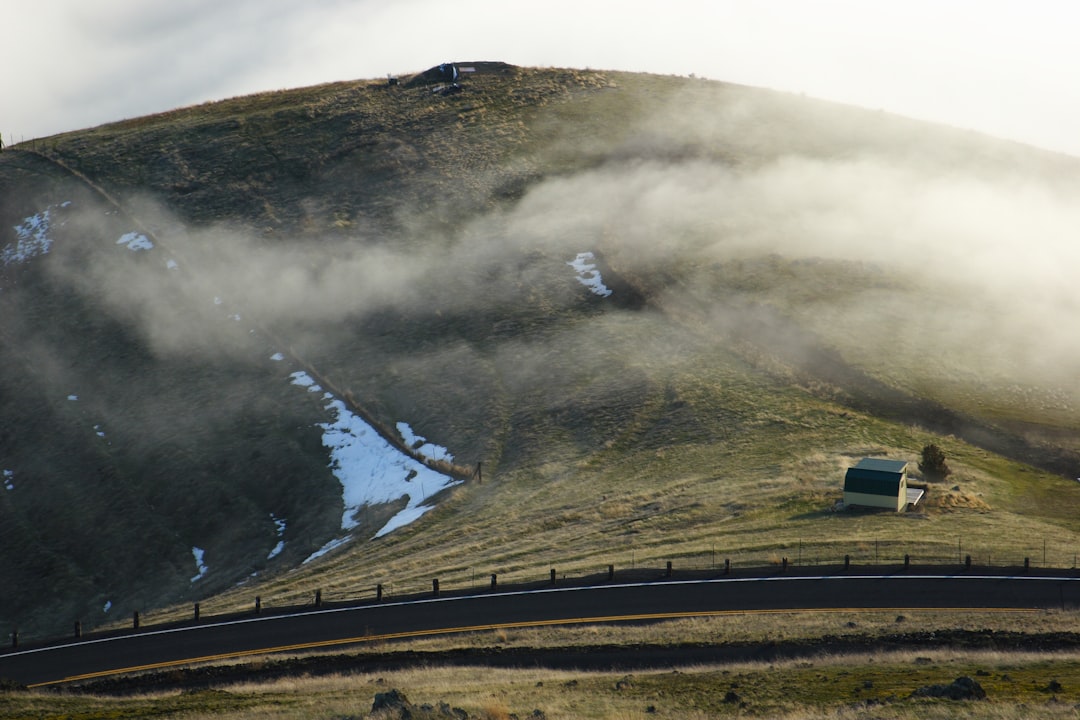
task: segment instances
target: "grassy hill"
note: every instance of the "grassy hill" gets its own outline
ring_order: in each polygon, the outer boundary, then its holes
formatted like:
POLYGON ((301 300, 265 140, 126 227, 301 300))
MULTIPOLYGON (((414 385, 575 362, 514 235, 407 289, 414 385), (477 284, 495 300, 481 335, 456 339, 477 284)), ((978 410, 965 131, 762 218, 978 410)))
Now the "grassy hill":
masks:
POLYGON ((1080 178, 1080 161, 962 131, 758 89, 687 78, 476 63, 457 93, 421 77, 397 83, 358 81, 231 99, 34 141, 0 153, 0 469, 13 489, 0 492, 0 566, 16 592, 0 597, 0 626, 21 626, 24 638, 127 619, 135 609, 164 618, 198 599, 208 611, 247 606, 256 592, 272 603, 295 602, 321 587, 328 598, 427 588, 434 573, 452 587, 495 573, 509 580, 635 564, 794 561, 903 558, 945 561, 965 551, 981 562, 1074 563, 1080 503, 1076 342, 1066 328, 1077 299, 1065 272, 1080 222, 1069 204, 1080 178), (302 369, 393 441, 398 421, 453 453, 452 476, 483 475, 430 499, 438 506, 410 526, 370 539, 405 500, 368 504, 343 531, 344 499, 324 444, 325 402, 290 382, 302 369), (915 461, 927 441, 943 446, 955 473, 915 514, 832 513, 847 465, 865 454, 915 461), (587 252, 611 295, 592 293, 570 263, 587 252), (16 257, 47 221, 50 251, 16 257), (154 247, 140 253, 118 242, 139 233, 154 247), (305 565, 303 561, 336 538, 353 540, 305 565), (205 575, 192 550, 205 550, 205 575))

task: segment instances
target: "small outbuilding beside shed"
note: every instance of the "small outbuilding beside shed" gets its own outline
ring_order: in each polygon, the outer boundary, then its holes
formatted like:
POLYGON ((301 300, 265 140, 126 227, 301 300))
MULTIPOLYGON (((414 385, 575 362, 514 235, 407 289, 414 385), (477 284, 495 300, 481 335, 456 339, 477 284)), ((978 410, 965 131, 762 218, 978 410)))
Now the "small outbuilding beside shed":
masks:
POLYGON ((917 504, 924 493, 920 490, 907 488, 907 462, 877 458, 863 458, 853 467, 849 467, 845 475, 843 497, 844 507, 855 506, 878 508, 886 508, 899 512, 905 511, 909 505, 917 504))

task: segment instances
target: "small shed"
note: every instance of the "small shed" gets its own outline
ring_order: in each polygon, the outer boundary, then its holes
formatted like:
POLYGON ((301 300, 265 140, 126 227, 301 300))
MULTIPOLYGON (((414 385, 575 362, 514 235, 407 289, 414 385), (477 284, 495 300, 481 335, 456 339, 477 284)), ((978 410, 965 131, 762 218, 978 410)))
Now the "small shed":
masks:
POLYGON ((465 76, 480 75, 509 75, 516 70, 515 66, 503 62, 481 61, 471 61, 466 63, 448 62, 428 69, 414 76, 404 83, 405 87, 428 86, 438 84, 453 84, 461 82, 465 76))
POLYGON ((844 505, 883 508, 888 508, 898 512, 905 511, 909 503, 907 483, 907 463, 902 461, 873 458, 863 458, 853 467, 848 468, 845 476, 843 496, 844 505))

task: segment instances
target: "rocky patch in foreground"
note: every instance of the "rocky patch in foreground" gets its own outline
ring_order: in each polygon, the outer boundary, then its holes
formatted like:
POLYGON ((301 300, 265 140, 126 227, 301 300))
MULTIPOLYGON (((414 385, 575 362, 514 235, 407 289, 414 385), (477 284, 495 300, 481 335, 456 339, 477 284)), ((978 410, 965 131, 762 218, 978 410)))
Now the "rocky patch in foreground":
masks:
POLYGON ((978 682, 967 676, 963 676, 946 685, 932 685, 919 688, 910 695, 914 698, 919 697, 944 698, 955 700, 981 700, 986 699, 986 693, 978 682))
MULTIPOLYGON (((387 692, 375 694, 372 706, 372 716, 378 718, 386 720, 469 720, 470 716, 464 709, 452 707, 447 703, 439 702, 437 707, 429 704, 415 705, 409 701, 405 694, 395 688, 387 692)), ((542 710, 536 709, 528 717, 534 720, 542 720, 546 717, 542 710)), ((511 714, 507 717, 516 719, 518 716, 511 714)))

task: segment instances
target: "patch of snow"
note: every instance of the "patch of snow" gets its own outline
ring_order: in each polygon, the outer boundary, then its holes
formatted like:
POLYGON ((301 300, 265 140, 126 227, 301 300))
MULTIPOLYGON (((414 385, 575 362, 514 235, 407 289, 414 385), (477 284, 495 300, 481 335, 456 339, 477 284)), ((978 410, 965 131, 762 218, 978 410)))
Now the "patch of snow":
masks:
POLYGON ((106 601, 103 607, 103 611, 104 613, 108 613, 111 609, 112 605, 111 601, 106 601))
MULTIPOLYGON (((373 504, 384 504, 407 498, 406 506, 377 531, 374 537, 378 537, 414 521, 430 509, 425 503, 429 497, 460 482, 431 469, 419 461, 401 452, 379 434, 360 417, 348 410, 344 403, 329 393, 324 393, 325 406, 335 419, 318 425, 324 430, 323 445, 330 450, 330 468, 342 486, 344 508, 341 527, 348 532, 358 525, 355 515, 362 507, 373 504)), ((322 390, 306 372, 298 371, 291 374, 292 384, 307 388, 309 392, 322 390)), ((308 562, 346 542, 348 538, 340 538, 332 541, 304 561, 308 562)))
POLYGON ((574 260, 567 263, 578 273, 577 280, 595 294, 604 297, 610 296, 612 292, 603 282, 600 274, 595 263, 591 262, 595 259, 594 253, 589 252, 578 253, 574 260))
POLYGON ((66 397, 70 401, 76 401, 78 400, 78 396, 74 394, 71 394, 66 397))
POLYGON ((59 207, 66 208, 72 205, 72 201, 65 201, 59 205, 61 206, 59 207))
POLYGON ((270 552, 267 556, 266 560, 270 560, 274 558, 282 552, 286 543, 281 539, 270 552))
POLYGON ((308 392, 318 392, 322 390, 320 386, 316 384, 314 380, 304 371, 296 371, 289 376, 293 378, 292 384, 307 388, 308 392))
POLYGON ((305 559, 301 564, 306 564, 314 560, 343 545, 351 539, 347 537, 337 538, 331 541, 305 559))
POLYGON ((283 538, 286 527, 286 521, 283 519, 278 519, 271 513, 271 519, 275 524, 279 541, 267 556, 267 560, 273 559, 283 551, 285 544, 283 538))
POLYGON ((431 508, 427 507, 412 506, 410 505, 392 517, 378 532, 374 537, 380 537, 393 531, 394 530, 407 525, 419 518, 431 508))
POLYGON ((12 479, 14 476, 14 471, 6 469, 2 471, 3 483, 4 488, 9 491, 14 490, 14 485, 12 479))
POLYGON ((103 438, 106 436, 104 431, 101 428, 101 424, 95 424, 93 428, 97 436, 103 438))
POLYGON ((6 265, 16 262, 23 263, 36 256, 48 253, 52 245, 53 241, 49 236, 51 220, 51 208, 24 219, 22 223, 13 227, 15 231, 17 240, 14 244, 9 244, 0 249, 0 263, 6 265))
POLYGON ((230 320, 231 319, 238 322, 241 321, 241 316, 238 314, 233 314, 229 315, 230 320))
POLYGON ((410 426, 404 422, 398 422, 396 426, 399 433, 405 445, 413 449, 418 454, 434 461, 443 460, 452 463, 453 457, 445 447, 426 442, 426 438, 416 435, 410 426))
POLYGON ((269 357, 272 361, 279 362, 284 360, 284 355, 280 352, 278 352, 269 357))
POLYGON ((223 302, 222 298, 219 296, 215 296, 212 302, 216 305, 221 305, 223 302))
POLYGON ((204 556, 205 552, 203 549, 196 547, 192 547, 192 553, 198 570, 198 574, 192 577, 190 581, 192 583, 196 582, 206 575, 208 568, 204 562, 204 556))
POLYGON ((304 387, 314 386, 315 382, 305 371, 297 371, 290 374, 291 379, 293 377, 292 384, 304 387))
POLYGON ((124 245, 133 251, 141 251, 153 249, 154 245, 144 234, 135 232, 130 232, 123 235, 118 239, 116 244, 120 245, 124 245))
POLYGON ((176 261, 172 259, 168 259, 166 262, 166 268, 171 270, 179 268, 176 261))
POLYGON ((414 521, 432 506, 420 506, 430 496, 457 483, 452 478, 432 470, 422 463, 398 451, 361 418, 348 410, 342 401, 334 399, 325 407, 338 415, 336 422, 320 424, 324 430, 323 444, 331 450, 331 469, 342 484, 345 509, 342 520, 342 528, 348 530, 356 527, 355 512, 365 505, 389 503, 404 497, 408 497, 407 506, 374 535, 379 537, 402 524, 399 517, 414 521))

